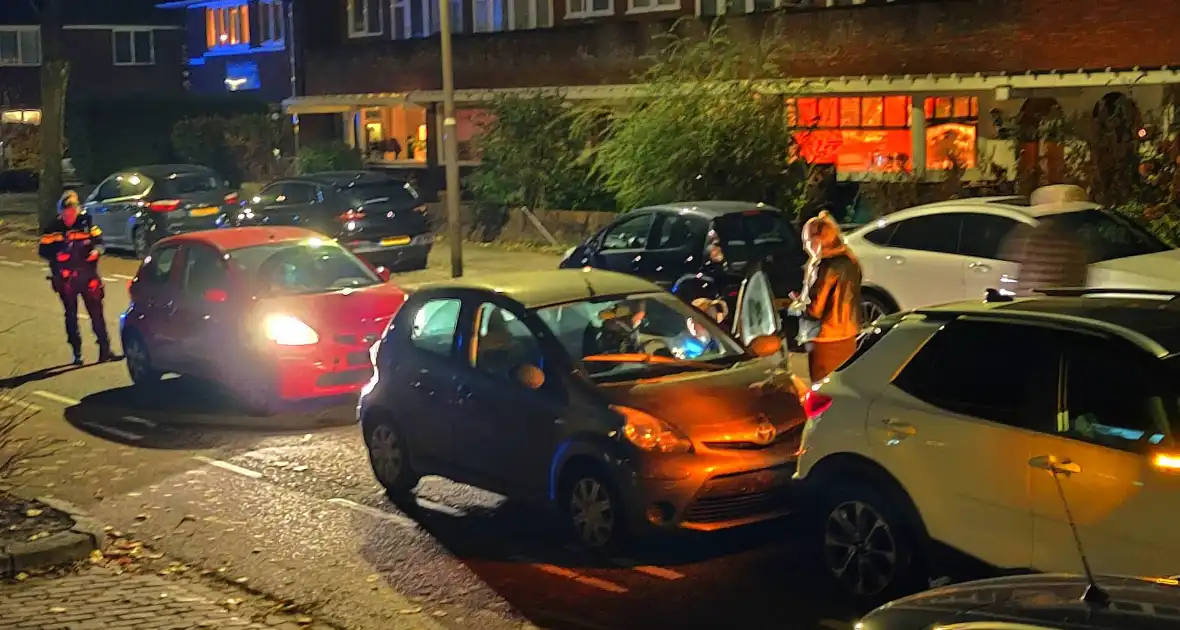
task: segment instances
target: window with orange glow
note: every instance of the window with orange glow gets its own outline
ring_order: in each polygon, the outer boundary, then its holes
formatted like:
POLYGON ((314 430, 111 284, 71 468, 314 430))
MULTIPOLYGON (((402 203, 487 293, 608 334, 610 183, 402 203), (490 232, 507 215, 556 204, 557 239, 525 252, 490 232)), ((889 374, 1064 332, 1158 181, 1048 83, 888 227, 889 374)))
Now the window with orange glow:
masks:
POLYGON ((207 45, 210 50, 219 47, 249 44, 251 40, 250 36, 249 13, 247 5, 243 4, 237 6, 214 8, 206 8, 206 27, 207 45))

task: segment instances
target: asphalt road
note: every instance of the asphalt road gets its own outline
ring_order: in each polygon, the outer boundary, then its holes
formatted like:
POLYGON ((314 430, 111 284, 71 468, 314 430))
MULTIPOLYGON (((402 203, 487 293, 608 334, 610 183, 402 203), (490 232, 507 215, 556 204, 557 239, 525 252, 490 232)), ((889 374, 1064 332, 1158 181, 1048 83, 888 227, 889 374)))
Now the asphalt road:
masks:
MULTIPOLYGON (((728 533, 645 542, 631 558, 591 559, 567 543, 547 517, 484 492, 435 477, 423 480, 418 506, 402 512, 387 501, 372 476, 350 405, 308 407, 263 420, 247 417, 213 386, 171 378, 149 393, 132 391, 122 363, 69 368, 58 302, 46 283, 44 268, 27 247, 0 245, 0 331, 0 352, 10 373, 8 403, 25 406, 32 415, 20 432, 60 440, 56 454, 30 462, 22 494, 51 495, 86 508, 114 528, 186 563, 214 571, 264 593, 310 606, 323 617, 349 629, 458 628, 477 630, 538 626, 573 630, 603 628, 847 628, 852 612, 828 601, 802 558, 797 527, 789 520, 728 533)), ((552 267, 557 260, 549 255, 467 248, 467 273, 552 267)), ((107 257, 101 266, 107 281, 107 321, 113 335, 127 301, 125 286, 136 267, 135 261, 107 257)), ((446 249, 440 249, 428 269, 394 279, 405 284, 448 276, 446 249)), ((96 353, 83 320, 91 360, 96 353)))

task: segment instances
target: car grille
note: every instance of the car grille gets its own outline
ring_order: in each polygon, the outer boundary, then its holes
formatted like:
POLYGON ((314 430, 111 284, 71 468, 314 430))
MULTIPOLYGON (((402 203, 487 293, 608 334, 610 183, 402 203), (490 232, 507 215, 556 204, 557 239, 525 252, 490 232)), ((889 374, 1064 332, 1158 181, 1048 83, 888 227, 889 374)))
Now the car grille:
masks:
POLYGON ((789 481, 796 468, 793 464, 769 469, 714 478, 707 482, 685 511, 684 521, 699 523, 712 523, 744 519, 784 510, 788 507, 790 499, 789 481))
POLYGON ((804 424, 800 423, 787 429, 779 431, 771 442, 764 444, 748 441, 706 441, 701 443, 708 448, 716 450, 762 450, 777 447, 785 442, 799 442, 804 424))
POLYGON ((322 387, 329 387, 356 384, 368 381, 371 377, 372 373, 370 369, 357 369, 334 372, 320 376, 316 382, 317 386, 322 387))

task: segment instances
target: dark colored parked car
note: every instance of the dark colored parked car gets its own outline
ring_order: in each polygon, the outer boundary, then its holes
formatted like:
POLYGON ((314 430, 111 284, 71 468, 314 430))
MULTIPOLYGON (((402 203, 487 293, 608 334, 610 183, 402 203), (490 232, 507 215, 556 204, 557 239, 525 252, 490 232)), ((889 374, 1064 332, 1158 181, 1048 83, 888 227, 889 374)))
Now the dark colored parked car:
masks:
POLYGON ((374 265, 418 269, 425 268, 434 239, 426 215, 426 207, 412 184, 379 173, 364 171, 342 171, 313 174, 274 181, 225 218, 224 224, 235 226, 262 225, 283 225, 304 227, 335 239, 358 256, 374 265))
POLYGON ((1144 579, 1129 577, 1099 576, 1095 582, 1104 596, 1082 598, 1089 587, 1088 579, 1079 575, 1042 574, 991 579, 938 588, 892 602, 868 614, 854 627, 860 630, 1158 630, 1180 628, 1180 590, 1175 579, 1144 579))
MULTIPOLYGON (((803 250, 799 231, 785 212, 764 204, 729 201, 703 201, 665 204, 630 211, 568 253, 560 264, 562 268, 590 267, 636 275, 651 281, 690 302, 701 297, 726 300, 730 315, 735 311, 738 288, 753 266, 758 265, 767 273, 774 294, 784 309, 790 293, 801 289, 806 255, 803 250)), ((788 325, 797 325, 796 318, 783 318, 788 325)))
MULTIPOLYGON (((718 530, 775 517, 788 510, 788 488, 805 419, 798 383, 785 369, 781 342, 775 334, 759 336, 744 346, 707 316, 642 278, 598 270, 555 270, 490 275, 427 285, 414 291, 394 319, 375 355, 376 376, 363 393, 357 410, 376 477, 394 498, 408 495, 423 475, 442 475, 526 502, 555 507, 564 514, 581 543, 595 551, 615 548, 642 529, 718 530)), ((767 294, 743 290, 742 310, 767 294)))
POLYGON ((237 207, 238 196, 217 173, 207 167, 191 165, 155 165, 127 169, 111 175, 96 187, 84 203, 84 210, 92 215, 95 223, 102 231, 107 248, 131 250, 141 259, 153 244, 171 235, 218 228, 219 218, 228 207, 237 207))

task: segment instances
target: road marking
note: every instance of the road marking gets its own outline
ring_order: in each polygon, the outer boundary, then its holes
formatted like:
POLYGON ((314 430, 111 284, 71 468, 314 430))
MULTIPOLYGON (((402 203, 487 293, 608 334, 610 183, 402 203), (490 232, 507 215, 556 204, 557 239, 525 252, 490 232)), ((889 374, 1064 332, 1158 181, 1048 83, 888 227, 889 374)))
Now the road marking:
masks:
POLYGON ((81 425, 91 428, 95 430, 128 440, 136 441, 141 440, 143 436, 133 433, 94 422, 82 422, 81 425))
POLYGON ((672 581, 682 579, 686 576, 679 572, 661 567, 646 565, 639 565, 634 561, 626 559, 612 559, 612 562, 619 566, 654 577, 672 581))
POLYGON ((466 512, 460 509, 444 504, 435 502, 419 497, 415 502, 422 508, 445 514, 449 516, 458 518, 467 516, 466 512))
POLYGON ((24 408, 30 411, 40 411, 43 409, 39 406, 7 395, 0 395, 0 402, 24 408))
POLYGON ((238 466, 231 463, 202 456, 194 456, 193 458, 209 465, 253 479, 260 479, 264 476, 259 472, 238 466))
POLYGON ((122 420, 129 422, 138 424, 149 427, 155 427, 158 425, 156 423, 150 420, 142 418, 135 416, 123 416, 122 420))
POLYGON ((517 556, 510 559, 518 562, 528 564, 543 572, 569 579, 578 583, 608 592, 619 594, 628 592, 627 588, 609 581, 584 575, 572 570, 550 564, 536 562, 526 557, 517 556))
POLYGON ((368 506, 363 505, 343 498, 332 498, 327 502, 337 505, 372 516, 379 519, 386 520, 407 527, 417 527, 418 523, 407 517, 392 513, 368 506))
POLYGON ((37 390, 32 392, 33 395, 49 400, 71 406, 78 405, 82 402, 79 400, 43 390, 37 390))
POLYGON ((111 274, 111 277, 121 280, 132 280, 133 278, 132 276, 121 274, 111 274))
POLYGON ((0 265, 3 265, 11 267, 22 267, 23 265, 18 262, 6 260, 0 260, 0 265))

